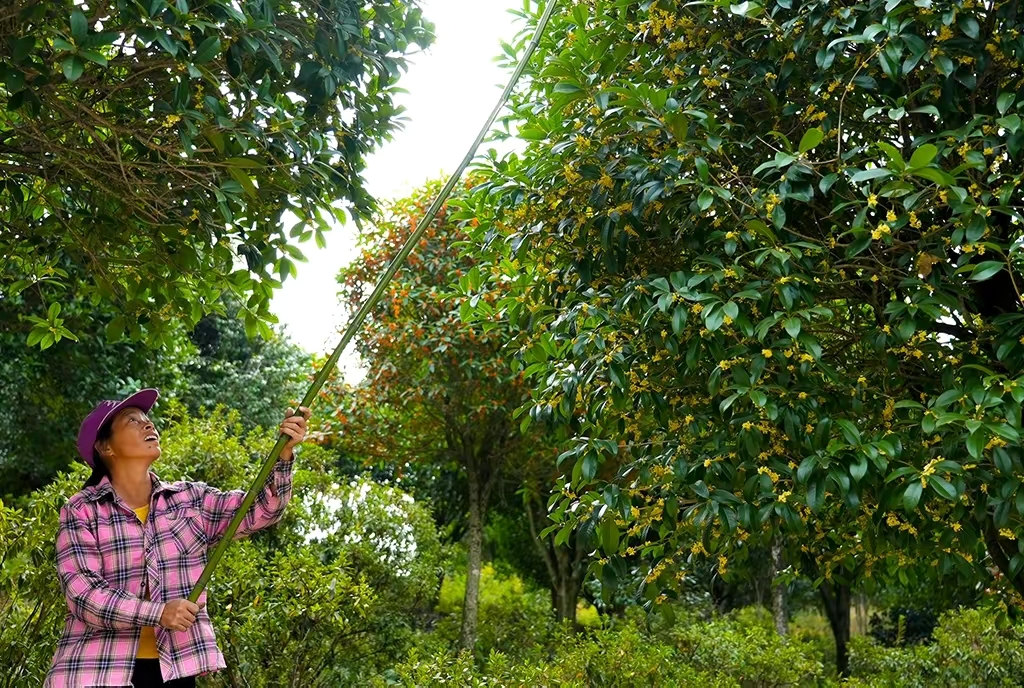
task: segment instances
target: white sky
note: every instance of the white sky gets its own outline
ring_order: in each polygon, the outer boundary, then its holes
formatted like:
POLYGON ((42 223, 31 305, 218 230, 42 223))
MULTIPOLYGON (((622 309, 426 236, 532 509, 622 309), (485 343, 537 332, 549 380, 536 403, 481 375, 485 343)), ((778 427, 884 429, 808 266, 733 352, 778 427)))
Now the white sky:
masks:
MULTIPOLYGON (((492 59, 501 53, 500 40, 511 42, 521 24, 506 10, 523 6, 521 0, 420 0, 427 18, 435 24, 436 40, 427 53, 414 56, 412 66, 398 84, 409 92, 400 96, 398 102, 406 107, 406 127, 369 159, 365 176, 371 193, 379 199, 400 198, 428 179, 440 178, 457 167, 495 103, 511 73, 500 68, 492 59)), ((273 299, 272 309, 296 344, 313 353, 332 351, 347 321, 337 301, 336 274, 356 256, 356 227, 351 223, 337 227, 326 235, 327 248, 320 251, 312 241, 300 246, 309 262, 297 264, 298 278, 287 280, 273 299)), ((345 353, 339 365, 348 380, 354 383, 363 376, 355 356, 345 353)))

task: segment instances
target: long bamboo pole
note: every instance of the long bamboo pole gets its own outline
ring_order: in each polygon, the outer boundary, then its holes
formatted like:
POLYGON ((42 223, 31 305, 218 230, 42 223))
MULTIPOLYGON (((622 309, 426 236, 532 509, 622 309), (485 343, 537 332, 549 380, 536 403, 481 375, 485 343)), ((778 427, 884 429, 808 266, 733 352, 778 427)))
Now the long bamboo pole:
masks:
MULTIPOLYGON (((433 221, 471 161, 507 101, 540 42, 558 0, 549 0, 532 39, 503 93, 460 164, 444 186, 399 252, 379 279, 373 291, 351 319, 334 351, 315 377, 300 405, 310 407, 345 349, 358 330, 367 315, 377 304, 391 280, 404 263, 423 234, 433 221)), ((270 476, 288 439, 286 435, 281 435, 270 452, 219 542, 189 596, 189 600, 196 604, 243 520, 270 476)))

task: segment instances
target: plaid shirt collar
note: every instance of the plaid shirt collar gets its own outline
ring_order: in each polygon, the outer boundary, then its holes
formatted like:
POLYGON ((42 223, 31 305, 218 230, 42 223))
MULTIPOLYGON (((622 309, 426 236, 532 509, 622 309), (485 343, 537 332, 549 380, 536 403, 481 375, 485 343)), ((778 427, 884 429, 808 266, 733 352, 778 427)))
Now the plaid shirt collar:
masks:
MULTIPOLYGON (((97 485, 85 488, 82 492, 83 496, 89 501, 96 502, 103 498, 110 497, 112 498, 115 494, 113 487, 108 476, 104 476, 97 485)), ((188 483, 183 482, 171 483, 163 481, 153 471, 148 472, 153 485, 153 495, 163 491, 172 492, 178 492, 188 488, 188 483)))

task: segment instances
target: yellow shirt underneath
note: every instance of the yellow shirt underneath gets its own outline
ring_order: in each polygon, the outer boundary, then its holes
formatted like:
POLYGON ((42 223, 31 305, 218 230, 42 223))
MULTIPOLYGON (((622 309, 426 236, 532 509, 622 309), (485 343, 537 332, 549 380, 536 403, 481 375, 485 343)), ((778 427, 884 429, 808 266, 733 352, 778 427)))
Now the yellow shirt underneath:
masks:
MULTIPOLYGON (((142 659, 158 659, 159 656, 154 627, 142 627, 141 634, 136 657, 142 659)), ((147 505, 133 510, 140 521, 145 524, 149 511, 149 506, 147 505)), ((149 599, 148 584, 145 593, 145 598, 149 599)))

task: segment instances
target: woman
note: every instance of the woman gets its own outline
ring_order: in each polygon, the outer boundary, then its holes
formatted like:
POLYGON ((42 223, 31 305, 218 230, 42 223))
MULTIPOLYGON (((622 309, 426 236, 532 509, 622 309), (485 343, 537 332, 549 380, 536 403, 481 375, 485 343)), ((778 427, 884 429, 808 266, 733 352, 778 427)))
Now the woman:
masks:
MULTIPOLYGON (((82 423, 78 437, 79 455, 94 471, 84 487, 61 508, 57 544, 58 577, 70 610, 45 686, 76 688, 99 686, 195 686, 195 676, 225 668, 224 658, 217 647, 203 592, 197 606, 186 598, 205 566, 208 550, 219 540, 244 498, 244 491, 223 492, 198 482, 163 482, 149 469, 160 456, 159 434, 147 415, 159 396, 156 389, 144 389, 122 400, 101 402, 82 423)), ((243 537, 279 521, 290 498, 293 448, 304 440, 309 412, 304 406, 296 416, 289 413, 279 430, 289 438, 278 462, 235 536, 243 537)))

